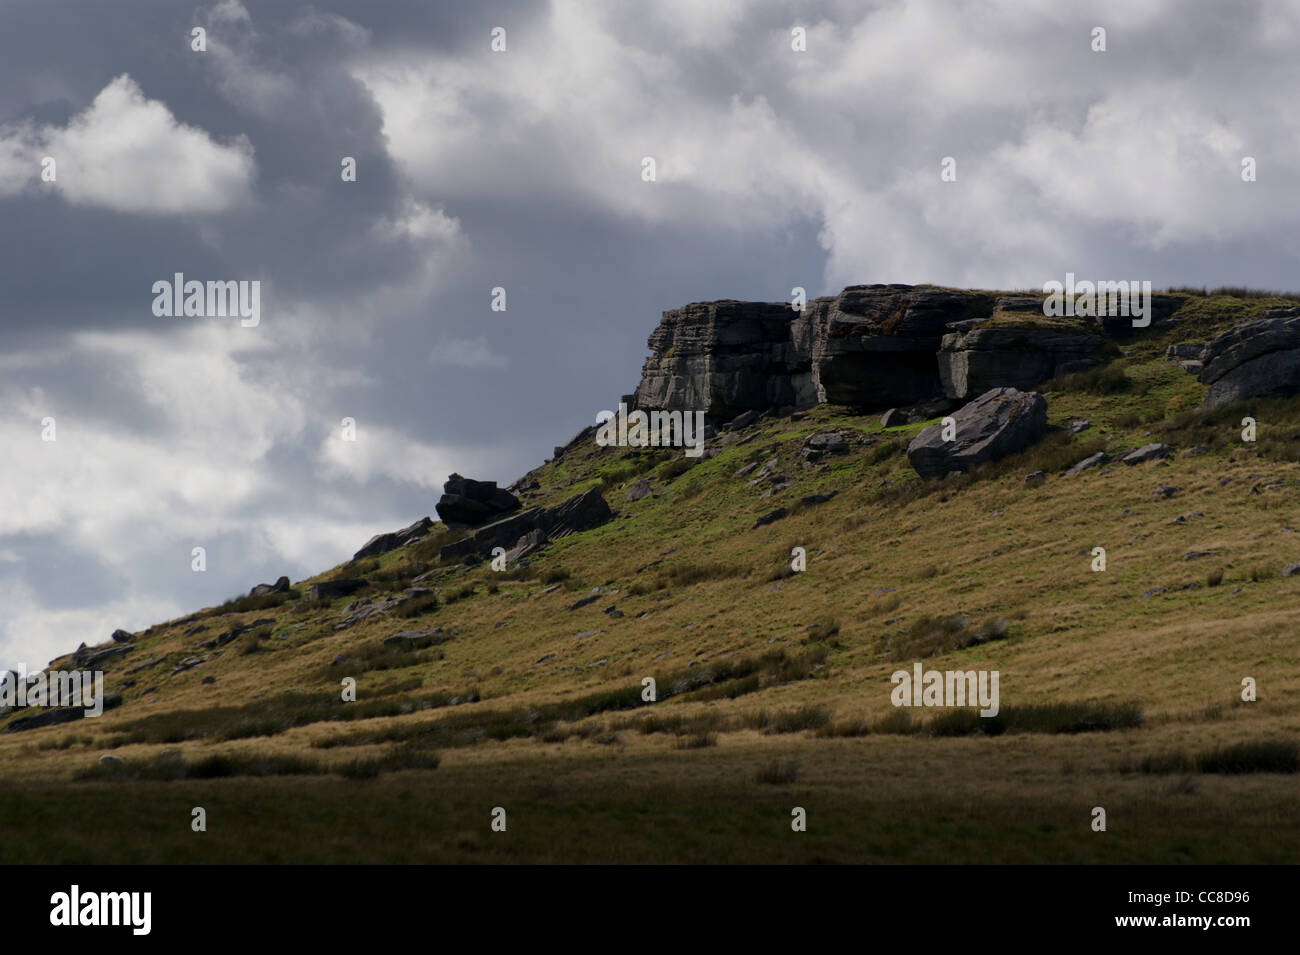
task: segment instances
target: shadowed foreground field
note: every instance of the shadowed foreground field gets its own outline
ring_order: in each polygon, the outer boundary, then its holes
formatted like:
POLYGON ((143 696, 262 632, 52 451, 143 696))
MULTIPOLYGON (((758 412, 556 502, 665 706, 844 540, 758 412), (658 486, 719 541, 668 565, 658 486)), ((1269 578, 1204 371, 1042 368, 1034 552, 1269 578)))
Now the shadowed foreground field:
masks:
POLYGON ((774 746, 759 737, 712 750, 621 752, 618 743, 597 755, 556 748, 543 758, 507 754, 361 781, 330 776, 62 784, 23 783, 0 794, 0 861, 89 863, 760 862, 813 863, 1290 863, 1300 854, 1300 833, 1294 823, 1295 777, 1285 775, 1185 777, 1091 771, 1086 761, 1096 758, 1097 738, 1074 737, 1065 745, 1004 737, 991 740, 822 740, 774 746), (792 762, 797 768, 794 782, 756 783, 757 771, 792 762), (190 832, 190 810, 199 804, 207 810, 207 832, 190 832), (1091 809, 1099 804, 1108 810, 1108 831, 1091 831, 1091 809), (490 812, 499 805, 507 810, 507 831, 490 832, 490 812), (791 809, 807 810, 807 832, 791 831, 791 809))

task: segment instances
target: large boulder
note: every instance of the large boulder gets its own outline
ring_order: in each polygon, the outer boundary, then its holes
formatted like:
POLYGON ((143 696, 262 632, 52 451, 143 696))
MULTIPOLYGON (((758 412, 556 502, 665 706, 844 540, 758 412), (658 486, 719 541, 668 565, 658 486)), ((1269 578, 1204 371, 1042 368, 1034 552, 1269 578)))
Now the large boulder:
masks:
POLYGON ((359 550, 354 554, 353 561, 375 556, 394 550, 426 535, 433 526, 433 522, 427 515, 411 525, 398 531, 375 535, 359 550))
POLYGON ((1204 349, 1199 380, 1209 386, 1202 401, 1211 408, 1255 397, 1278 397, 1300 393, 1300 308, 1274 309, 1266 318, 1238 325, 1214 338, 1204 349))
POLYGON ((927 427, 908 445, 907 454, 912 467, 923 477, 941 477, 953 471, 965 471, 985 462, 997 460, 1025 449, 1042 438, 1047 429, 1046 402, 1041 395, 1019 391, 1013 388, 995 388, 953 413, 955 436, 951 441, 944 441, 942 422, 927 427))
POLYGON ((939 373, 945 394, 953 398, 968 398, 998 387, 1010 387, 1027 390, 1060 375, 1083 370, 1102 361, 1104 338, 1088 329, 999 325, 949 333, 943 337, 938 354, 939 373))
POLYGON ((520 501, 508 491, 498 488, 495 481, 480 481, 469 479, 453 473, 444 484, 444 494, 435 506, 441 520, 450 528, 458 529, 483 525, 520 508, 520 501))

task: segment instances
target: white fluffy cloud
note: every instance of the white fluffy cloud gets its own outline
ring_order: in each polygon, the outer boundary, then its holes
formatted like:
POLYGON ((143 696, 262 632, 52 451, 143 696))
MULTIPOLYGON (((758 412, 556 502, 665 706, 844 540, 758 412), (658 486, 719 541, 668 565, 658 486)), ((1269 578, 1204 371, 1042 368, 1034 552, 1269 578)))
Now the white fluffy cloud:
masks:
POLYGON ((73 117, 66 126, 0 128, 0 185, 8 181, 11 191, 35 185, 54 190, 71 204, 100 207, 127 213, 158 215, 223 212, 246 200, 255 171, 252 145, 242 136, 225 145, 216 142, 203 130, 180 122, 161 101, 148 99, 131 76, 124 74, 113 79, 83 112, 73 117), (56 176, 54 182, 40 182, 44 158, 54 159, 56 176))

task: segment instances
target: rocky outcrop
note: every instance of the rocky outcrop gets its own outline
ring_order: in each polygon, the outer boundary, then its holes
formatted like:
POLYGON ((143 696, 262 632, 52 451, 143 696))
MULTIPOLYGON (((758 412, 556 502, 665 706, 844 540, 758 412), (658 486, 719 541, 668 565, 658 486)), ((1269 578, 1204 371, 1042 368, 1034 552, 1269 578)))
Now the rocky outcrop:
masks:
MULTIPOLYGON (((1083 318, 1042 323, 1043 296, 1031 294, 1008 295, 924 286, 865 285, 846 288, 836 296, 813 299, 799 312, 784 303, 713 302, 692 304, 666 312, 649 340, 650 352, 633 402, 638 409, 701 410, 717 422, 772 409, 799 409, 825 402, 869 410, 920 405, 942 399, 967 399, 993 387, 1031 388, 1052 377, 1091 366, 1103 357, 1102 320, 1083 318)), ((1152 311, 1166 316, 1182 299, 1155 296, 1152 311)))
POLYGON ((521 505, 519 500, 508 491, 498 488, 495 481, 479 481, 465 478, 454 472, 444 484, 444 493, 435 507, 439 517, 447 527, 458 529, 482 525, 518 509, 521 505))
POLYGON ((813 384, 819 401, 870 409, 913 404, 943 395, 935 356, 944 333, 957 323, 991 315, 995 297, 986 293, 921 286, 891 285, 870 285, 845 288, 835 299, 815 299, 791 324, 791 335, 797 346, 810 354, 813 384))
POLYGON ((288 592, 290 589, 290 582, 288 576, 280 576, 274 584, 263 584, 255 585, 250 591, 250 596, 264 596, 272 594, 288 592))
POLYGON ((695 303, 665 312, 648 341, 652 354, 647 360, 635 396, 636 408, 705 412, 711 419, 728 420, 747 410, 762 410, 783 406, 807 407, 817 402, 809 352, 792 340, 791 326, 796 314, 788 304, 727 301, 695 303))
POLYGON ((1041 395, 1023 392, 1013 388, 998 388, 989 391, 952 414, 956 431, 951 440, 944 440, 944 426, 939 423, 927 427, 908 445, 907 454, 912 467, 923 477, 942 477, 953 471, 966 471, 980 464, 999 459, 1023 450, 1040 440, 1047 431, 1046 402, 1041 395))
POLYGON ((488 556, 495 547, 502 547, 509 553, 523 554, 540 547, 545 541, 559 538, 597 526, 614 515, 597 487, 593 487, 552 508, 531 508, 479 528, 472 534, 441 549, 440 556, 445 560, 465 558, 473 555, 488 556))
POLYGON ((1084 370, 1102 361, 1104 340, 1099 334, 1083 329, 1074 330, 1050 327, 996 325, 949 333, 943 337, 938 354, 939 373, 945 395, 954 398, 968 398, 996 387, 1011 387, 1027 390, 1061 375, 1084 370))
MULTIPOLYGON (((354 554, 353 560, 358 560, 383 554, 403 546, 426 535, 432 527, 433 521, 427 516, 399 531, 376 535, 354 554)), ((287 590, 287 578, 281 578, 285 581, 287 590)))
POLYGON ((1202 368, 1198 379, 1208 386, 1202 402, 1212 408, 1255 397, 1278 397, 1300 393, 1300 308, 1273 309, 1266 318, 1236 326, 1213 339, 1201 353, 1202 368))

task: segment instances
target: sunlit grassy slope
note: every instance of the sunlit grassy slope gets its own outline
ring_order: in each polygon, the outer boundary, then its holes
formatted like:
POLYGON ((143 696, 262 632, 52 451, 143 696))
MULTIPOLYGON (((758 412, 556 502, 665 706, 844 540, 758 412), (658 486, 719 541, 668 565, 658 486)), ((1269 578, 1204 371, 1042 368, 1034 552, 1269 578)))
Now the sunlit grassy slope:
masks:
POLYGON ((245 601, 151 628, 106 678, 126 702, 100 718, 0 737, 0 861, 561 861, 1286 862, 1300 857, 1292 747, 1300 729, 1300 577, 1280 573, 1300 558, 1300 397, 1202 414, 1200 384, 1162 356, 1167 343, 1201 340, 1281 299, 1193 296, 1174 329, 1133 340, 1104 372, 1046 385, 1051 433, 1035 450, 948 482, 920 482, 902 451, 921 425, 882 430, 878 417, 822 406, 791 418, 767 418, 693 467, 680 451, 577 447, 532 473, 539 488, 526 504, 555 504, 598 482, 617 515, 604 526, 554 542, 507 573, 437 561, 449 531, 377 559, 334 568, 298 585, 287 600, 245 601), (890 705, 890 674, 920 659, 927 668, 999 670, 1001 717, 994 722, 890 705), (336 631, 352 600, 396 594, 420 581, 438 594, 336 631), (850 452, 802 466, 804 438, 832 428, 850 436, 850 452), (304 599, 314 580, 360 576, 371 582, 360 594, 321 604, 304 599), (790 487, 768 498, 736 470, 775 458, 790 487), (385 635, 438 626, 440 643, 418 650, 385 650, 385 635), (1158 440, 1176 449, 1168 460, 1128 467, 1120 453, 1158 440), (270 621, 213 651, 198 644, 254 620, 270 621), (1063 469, 1099 449, 1111 464, 1068 478, 1063 469), (654 496, 623 500, 637 478, 649 480, 654 496), (1258 419, 1258 442, 1241 441, 1243 415, 1258 419), (192 807, 208 810, 208 832, 191 832, 192 807), (791 831, 792 808, 807 810, 807 832, 791 831), (807 571, 790 572, 792 549, 806 549, 807 571), (340 702, 341 682, 356 679, 357 702, 340 702), (1240 701, 1244 677, 1257 681, 1258 701, 1240 701), (1093 807, 1106 808, 1107 832, 1091 830, 1093 807), (493 807, 507 810, 507 831, 490 829, 493 807), (642 701, 643 678, 655 678, 658 701, 642 701), (1094 547, 1106 548, 1107 570, 1092 571, 1094 547), (169 676, 178 662, 208 654, 206 662, 169 676), (762 527, 755 521, 779 506, 790 513, 762 527), (1024 475, 1041 468, 1047 481, 1029 488, 1024 475), (126 762, 100 767, 105 752, 126 762))

